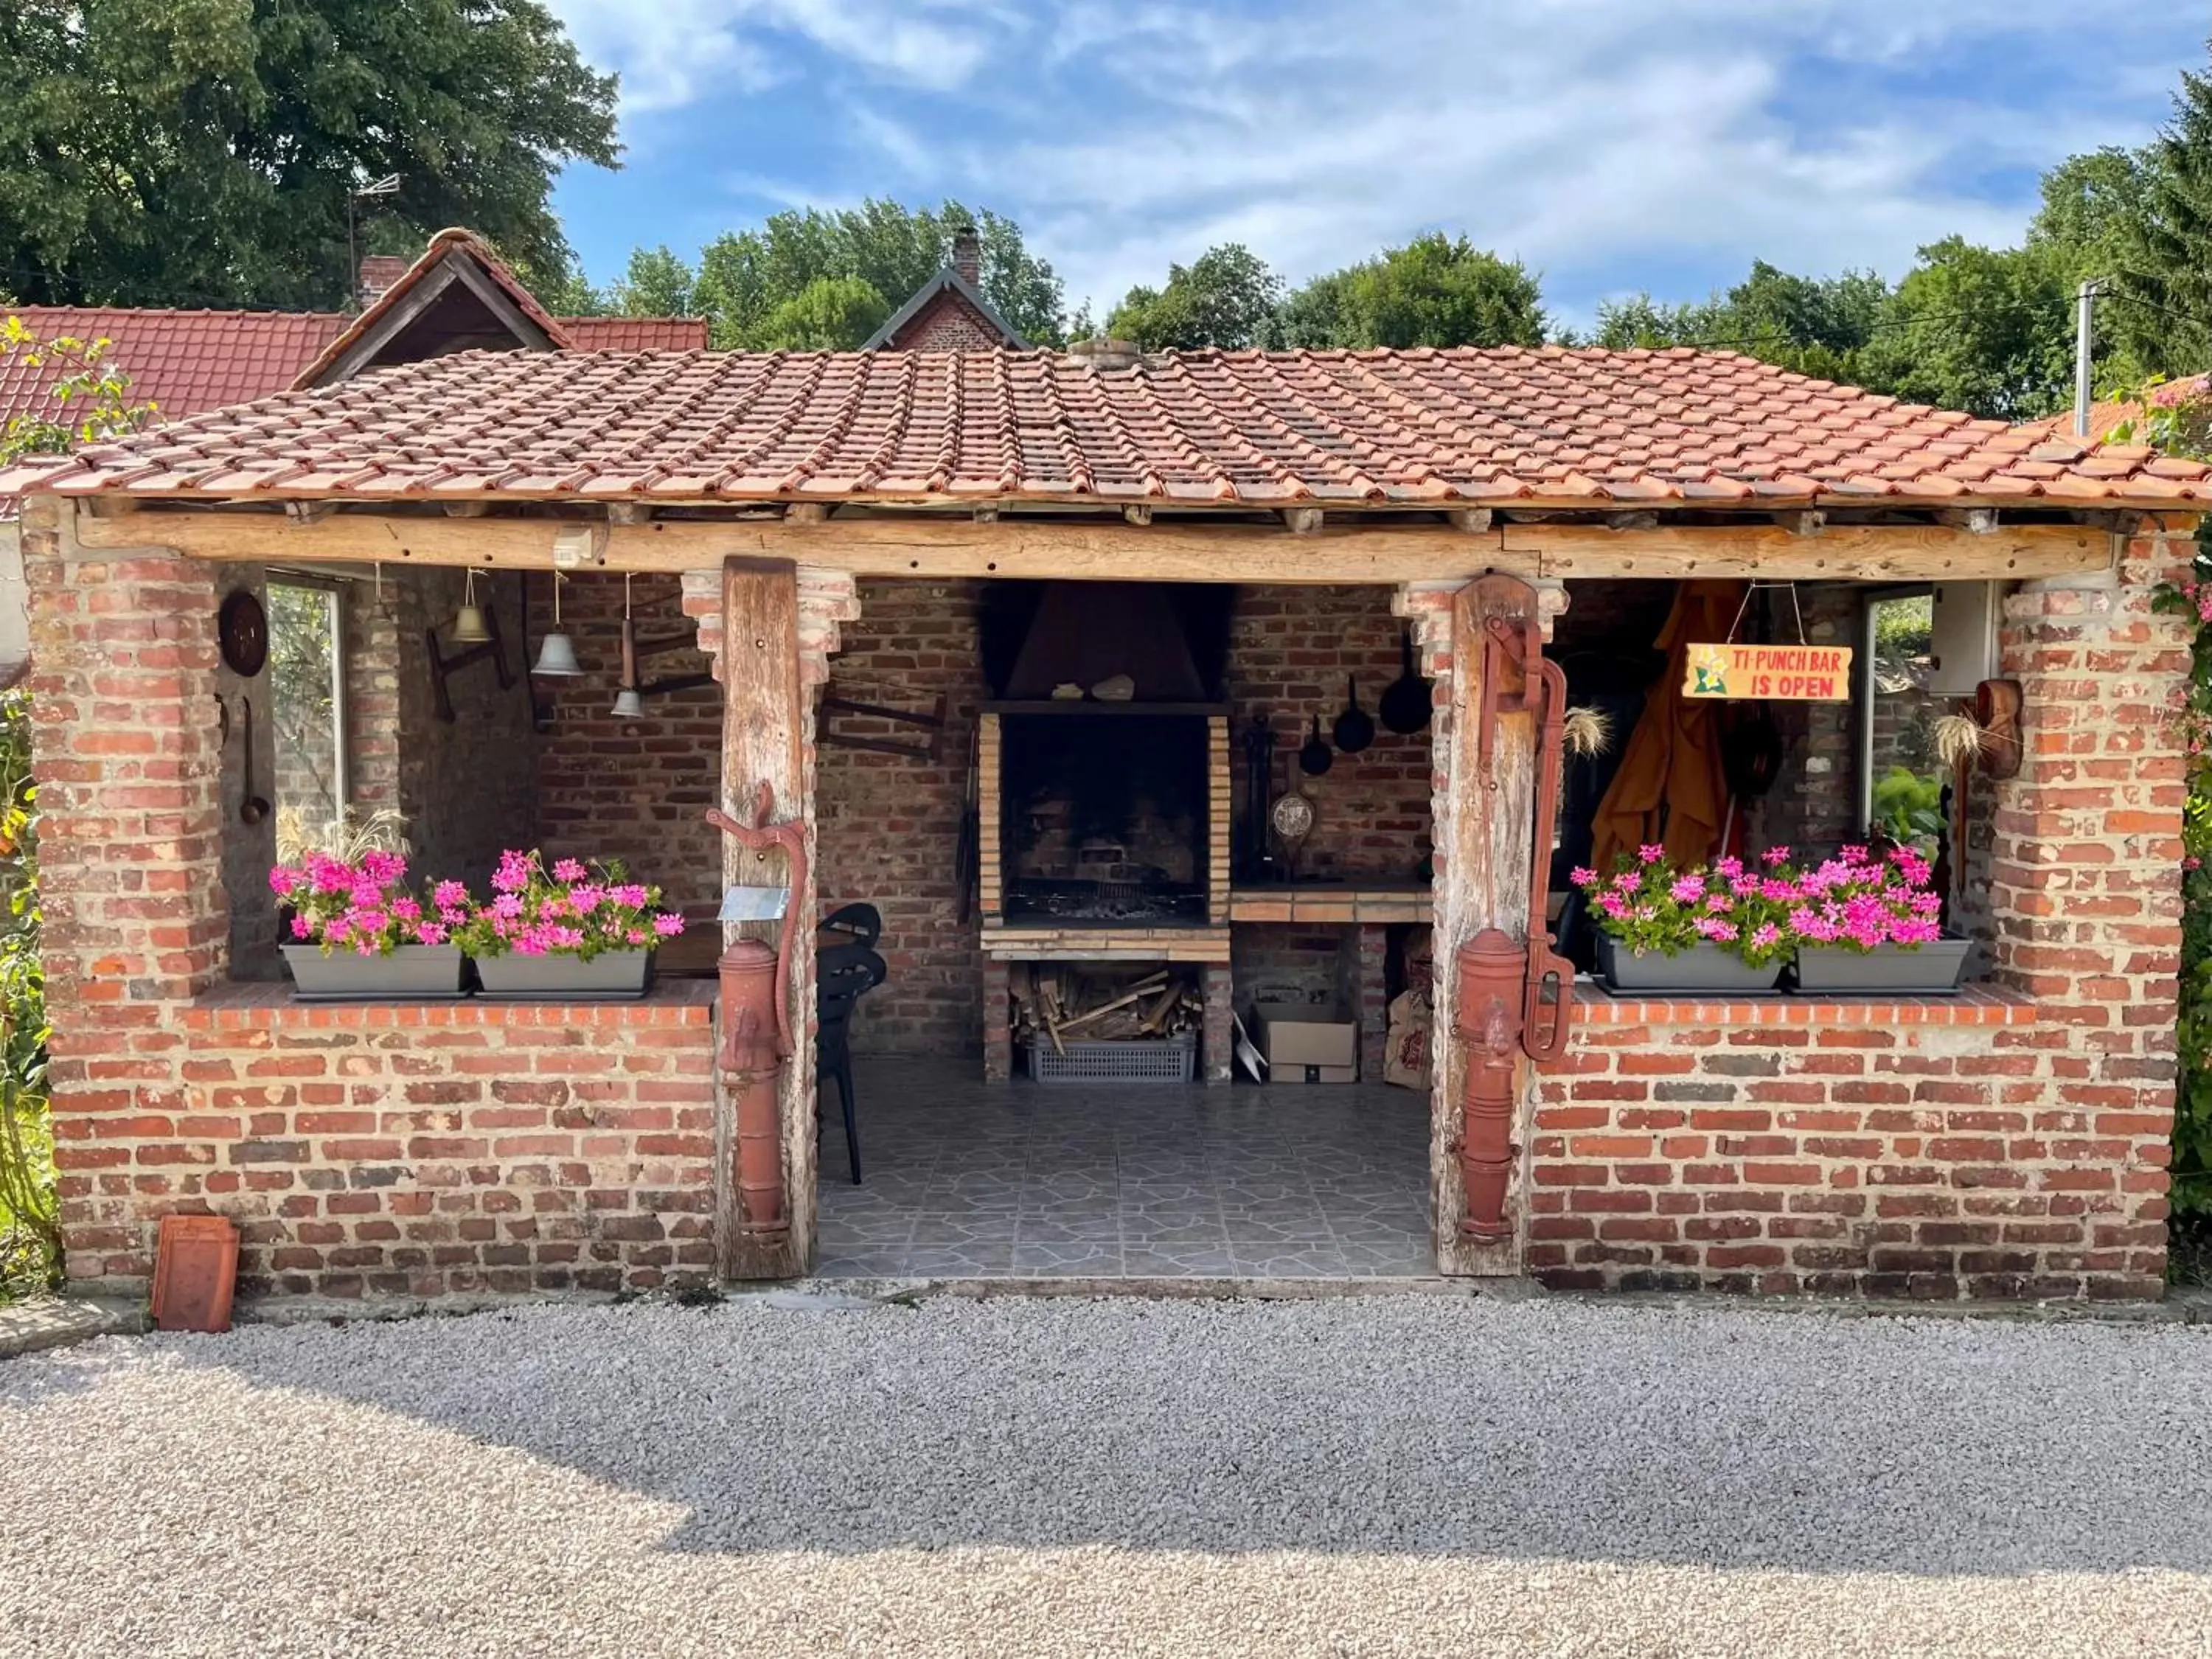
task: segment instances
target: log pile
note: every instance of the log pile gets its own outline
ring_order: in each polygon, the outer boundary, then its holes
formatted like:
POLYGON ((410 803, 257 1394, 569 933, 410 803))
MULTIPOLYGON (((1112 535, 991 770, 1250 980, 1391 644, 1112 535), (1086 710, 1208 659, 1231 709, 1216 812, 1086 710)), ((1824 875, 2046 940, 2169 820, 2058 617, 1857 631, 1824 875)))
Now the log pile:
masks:
POLYGON ((1107 965, 1043 963, 1014 966, 1010 977, 1013 1000, 1012 1032, 1017 1042, 1042 1042, 1063 1054, 1069 1041, 1125 1041, 1164 1039, 1202 1027, 1204 998, 1191 972, 1174 967, 1120 969, 1107 965))

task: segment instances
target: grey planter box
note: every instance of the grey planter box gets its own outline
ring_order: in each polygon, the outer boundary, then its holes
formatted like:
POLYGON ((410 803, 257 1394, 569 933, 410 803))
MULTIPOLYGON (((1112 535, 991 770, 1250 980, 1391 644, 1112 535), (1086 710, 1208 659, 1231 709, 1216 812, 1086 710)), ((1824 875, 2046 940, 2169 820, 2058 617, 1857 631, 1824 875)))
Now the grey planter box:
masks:
POLYGON ((1885 945, 1864 953, 1830 945, 1801 945, 1796 957, 1796 988, 1802 992, 1820 994, 1949 994, 1958 991, 1972 943, 1964 938, 1944 938, 1914 947, 1885 945))
POLYGON ((553 954, 532 956, 512 953, 475 959, 479 982, 487 997, 542 999, 639 998, 646 994, 653 953, 641 951, 605 951, 588 961, 575 956, 553 954))
POLYGON ((1711 942, 1702 942, 1671 957, 1655 952, 1638 956, 1601 933, 1598 939, 1598 965, 1607 984, 1613 990, 1640 993, 1753 994, 1774 991, 1779 981, 1785 963, 1778 962, 1766 968, 1753 968, 1711 942))
POLYGON ((388 955, 365 956, 338 950, 325 956, 318 945, 285 945, 282 951, 295 980, 296 997, 303 1000, 453 1000, 464 996, 465 958, 458 945, 398 945, 388 955))

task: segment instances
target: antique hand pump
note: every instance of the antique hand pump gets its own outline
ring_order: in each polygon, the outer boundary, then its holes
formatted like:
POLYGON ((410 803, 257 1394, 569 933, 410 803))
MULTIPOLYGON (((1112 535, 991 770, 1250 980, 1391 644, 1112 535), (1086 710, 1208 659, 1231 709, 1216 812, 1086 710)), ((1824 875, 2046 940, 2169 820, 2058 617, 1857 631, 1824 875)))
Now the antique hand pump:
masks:
POLYGON ((784 1063, 796 1052, 789 1012, 790 957, 794 935, 805 919, 794 912, 793 900, 803 902, 808 869, 804 824, 797 820, 770 825, 767 821, 773 806, 773 787, 764 781, 758 787, 753 825, 744 825, 717 810, 707 812, 708 822, 754 853, 781 846, 789 857, 787 889, 732 886, 726 895, 720 918, 724 922, 783 920, 775 949, 757 939, 739 939, 718 958, 720 1012, 724 1034, 718 1063, 729 1078, 735 1104, 735 1177, 741 1232, 759 1237, 787 1232, 780 1098, 784 1063))
POLYGON ((1535 714, 1534 817, 1526 939, 1518 943, 1501 927, 1486 926, 1457 949, 1455 1030, 1466 1045, 1461 1135, 1455 1143, 1467 1205, 1460 1234, 1472 1242, 1510 1238, 1513 1229, 1504 1212, 1505 1195, 1517 1149, 1511 1141, 1518 1055, 1540 1063, 1556 1058, 1565 1047, 1572 1011, 1572 965, 1553 951, 1547 925, 1551 846, 1559 780, 1566 686, 1563 669, 1543 656, 1540 626, 1533 617, 1516 623, 1492 617, 1482 636, 1482 685, 1477 728, 1478 763, 1487 791, 1498 791, 1495 766, 1498 724, 1505 714, 1535 714), (1504 684, 1508 672, 1519 682, 1513 690, 1504 684))

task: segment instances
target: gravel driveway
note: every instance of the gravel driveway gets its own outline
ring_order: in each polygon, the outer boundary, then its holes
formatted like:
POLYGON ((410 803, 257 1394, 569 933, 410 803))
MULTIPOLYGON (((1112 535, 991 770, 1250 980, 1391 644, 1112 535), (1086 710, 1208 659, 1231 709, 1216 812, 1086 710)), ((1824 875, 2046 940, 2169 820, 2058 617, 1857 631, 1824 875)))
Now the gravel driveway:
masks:
POLYGON ((2212 1654, 2212 1333, 2178 1328, 1927 1321, 1409 1297, 1277 1304, 941 1300, 839 1311, 742 1300, 720 1308, 546 1309, 394 1324, 246 1329, 224 1338, 113 1339, 0 1365, 0 1641, 10 1655, 1162 1655, 2212 1654))

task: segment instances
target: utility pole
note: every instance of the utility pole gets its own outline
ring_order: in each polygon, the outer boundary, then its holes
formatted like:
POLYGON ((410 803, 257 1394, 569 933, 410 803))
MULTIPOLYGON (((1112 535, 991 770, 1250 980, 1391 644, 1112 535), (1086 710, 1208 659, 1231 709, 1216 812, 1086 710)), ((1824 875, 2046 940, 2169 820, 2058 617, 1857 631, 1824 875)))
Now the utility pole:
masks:
POLYGON ((2103 290, 2103 278, 2090 277, 2081 282, 2077 295, 2077 324, 2075 416, 2074 430, 2077 438, 2087 439, 2090 434, 2090 413, 2093 398, 2093 356, 2094 339, 2094 304, 2103 290))

